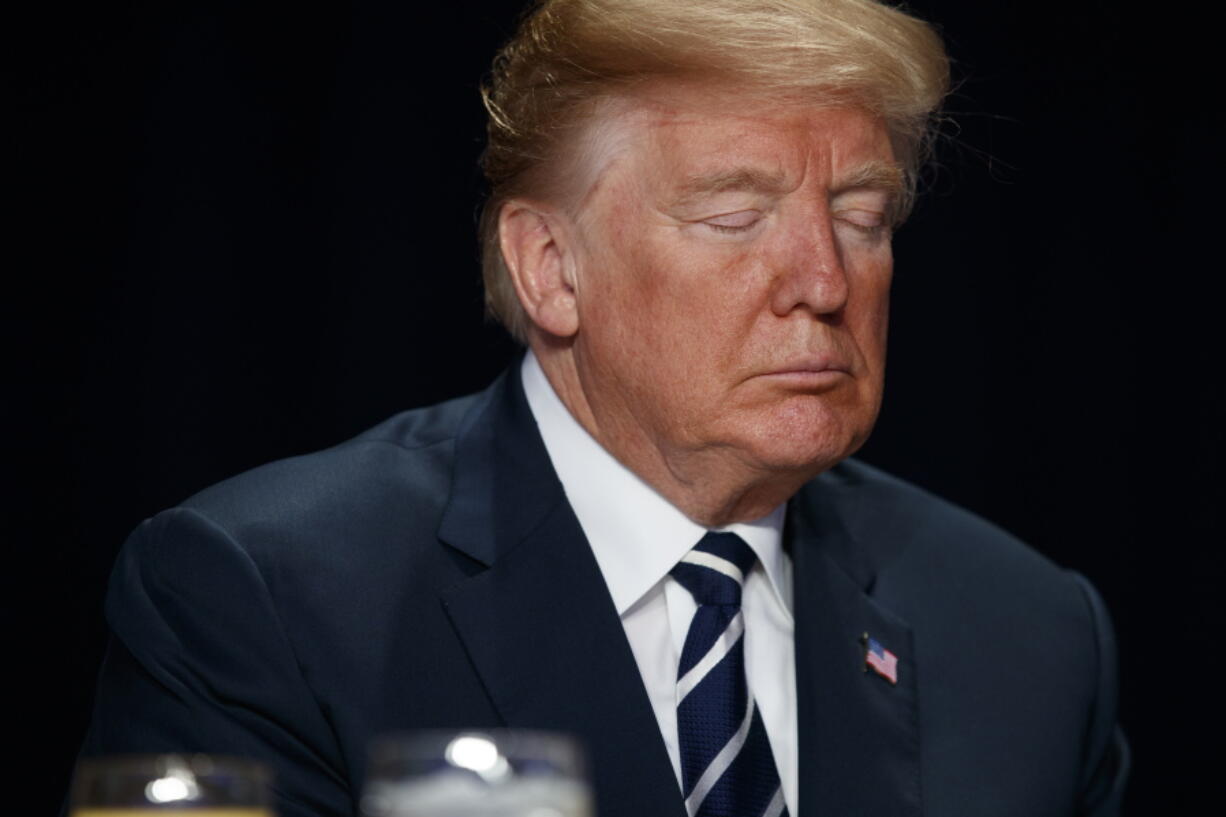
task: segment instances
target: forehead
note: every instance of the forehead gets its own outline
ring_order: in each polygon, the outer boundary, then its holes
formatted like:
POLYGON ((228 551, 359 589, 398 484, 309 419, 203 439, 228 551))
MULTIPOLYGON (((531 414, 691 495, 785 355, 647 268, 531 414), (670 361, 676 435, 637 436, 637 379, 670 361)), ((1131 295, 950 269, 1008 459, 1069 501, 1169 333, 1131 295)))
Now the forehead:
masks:
MULTIPOLYGON (((590 157, 599 176, 619 177, 659 193, 684 194, 689 187, 705 190, 740 187, 778 188, 782 193, 808 182, 835 188, 865 173, 866 168, 897 168, 887 127, 879 117, 859 108, 819 106, 791 100, 765 100, 738 93, 687 89, 665 89, 635 97, 609 109, 593 123, 590 157)), ((597 178, 593 188, 615 179, 597 178)))

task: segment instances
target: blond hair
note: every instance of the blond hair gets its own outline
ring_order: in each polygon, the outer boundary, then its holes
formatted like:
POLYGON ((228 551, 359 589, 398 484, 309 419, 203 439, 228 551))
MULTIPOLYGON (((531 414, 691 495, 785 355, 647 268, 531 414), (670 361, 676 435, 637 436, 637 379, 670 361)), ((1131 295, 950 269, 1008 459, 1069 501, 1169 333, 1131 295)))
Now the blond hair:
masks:
POLYGON ((538 0, 496 58, 482 94, 488 114, 488 140, 481 165, 491 189, 481 217, 480 234, 487 311, 525 343, 529 324, 505 266, 498 239, 499 212, 506 201, 519 196, 542 195, 558 173, 555 166, 602 104, 645 82, 659 80, 712 81, 745 88, 747 93, 796 97, 818 105, 852 105, 883 117, 908 180, 907 210, 919 167, 927 153, 934 116, 948 88, 948 63, 940 38, 927 23, 873 0, 538 0))

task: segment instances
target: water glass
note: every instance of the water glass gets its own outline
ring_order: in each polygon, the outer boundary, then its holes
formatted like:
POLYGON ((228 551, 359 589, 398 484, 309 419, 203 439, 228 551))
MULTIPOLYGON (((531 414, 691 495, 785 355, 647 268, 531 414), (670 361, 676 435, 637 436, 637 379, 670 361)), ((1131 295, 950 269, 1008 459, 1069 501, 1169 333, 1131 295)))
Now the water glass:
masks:
POLYGON ((362 817, 592 817, 591 795, 581 751, 573 739, 557 734, 514 730, 497 730, 482 732, 430 732, 389 736, 375 741, 370 750, 370 765, 361 803, 362 817))
POLYGON ((196 754, 105 757, 81 760, 78 765, 70 794, 70 817, 186 817, 273 817, 268 770, 254 761, 196 754))

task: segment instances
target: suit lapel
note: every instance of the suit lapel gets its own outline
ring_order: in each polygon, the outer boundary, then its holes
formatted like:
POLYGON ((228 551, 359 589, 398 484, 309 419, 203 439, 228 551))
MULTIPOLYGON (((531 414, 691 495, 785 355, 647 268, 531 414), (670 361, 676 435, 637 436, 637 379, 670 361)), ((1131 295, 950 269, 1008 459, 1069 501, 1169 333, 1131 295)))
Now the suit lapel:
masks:
POLYGON ((794 566, 799 742, 799 810, 802 815, 819 813, 918 817, 921 812, 917 686, 911 633, 907 624, 879 605, 869 594, 875 573, 866 550, 850 536, 847 513, 854 502, 832 486, 826 493, 820 488, 793 501, 788 520, 794 566), (865 632, 898 657, 897 685, 866 668, 864 649, 859 639, 865 632))
POLYGON ((587 744, 600 814, 632 814, 644 817, 684 817, 684 809, 674 774, 624 630, 599 568, 551 466, 522 393, 516 366, 470 415, 457 443, 457 464, 452 496, 439 532, 444 541, 490 567, 444 593, 443 604, 492 701, 508 727, 547 729, 575 734, 587 744))

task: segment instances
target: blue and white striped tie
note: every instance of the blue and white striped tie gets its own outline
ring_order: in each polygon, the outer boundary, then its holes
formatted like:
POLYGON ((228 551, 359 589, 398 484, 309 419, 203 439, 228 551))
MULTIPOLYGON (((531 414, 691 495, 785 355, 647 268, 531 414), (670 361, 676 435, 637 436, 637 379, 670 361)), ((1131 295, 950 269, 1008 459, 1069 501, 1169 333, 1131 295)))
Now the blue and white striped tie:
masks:
POLYGON ((709 533, 671 570, 671 575, 691 593, 698 606, 687 635, 680 662, 677 686, 679 740, 684 794, 689 816, 701 817, 787 817, 780 781, 764 725, 747 685, 744 656, 744 621, 741 609, 742 585, 757 558, 749 546, 735 533, 709 533))

